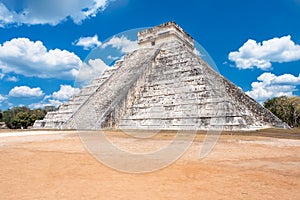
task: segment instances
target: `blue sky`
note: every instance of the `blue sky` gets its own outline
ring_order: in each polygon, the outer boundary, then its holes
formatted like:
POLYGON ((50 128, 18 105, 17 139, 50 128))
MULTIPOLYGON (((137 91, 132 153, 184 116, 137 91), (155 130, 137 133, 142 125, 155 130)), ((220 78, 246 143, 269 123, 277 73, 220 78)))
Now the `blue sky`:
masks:
POLYGON ((282 95, 300 95, 300 0, 253 0, 249 1, 237 0, 189 0, 183 1, 175 0, 153 1, 133 0, 39 0, 0 0, 0 109, 6 109, 13 106, 25 105, 34 108, 50 105, 56 106, 65 101, 74 93, 78 92, 78 87, 82 84, 101 73, 115 60, 136 47, 135 39, 130 37, 134 31, 112 36, 127 30, 138 28, 155 26, 170 21, 174 21, 187 31, 197 42, 203 46, 213 59, 217 66, 220 73, 241 88, 249 95, 261 103, 269 98, 282 95), (93 47, 100 51, 101 56, 96 59, 90 54, 93 47))

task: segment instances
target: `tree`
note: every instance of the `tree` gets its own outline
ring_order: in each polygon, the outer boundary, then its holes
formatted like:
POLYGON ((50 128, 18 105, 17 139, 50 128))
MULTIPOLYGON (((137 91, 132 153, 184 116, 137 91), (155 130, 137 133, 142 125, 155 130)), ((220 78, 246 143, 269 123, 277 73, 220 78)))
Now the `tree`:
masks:
POLYGON ((11 125, 12 119, 14 116, 13 111, 10 109, 9 109, 3 112, 3 120, 8 128, 12 128, 12 123, 11 125))
POLYGON ((28 127, 29 123, 29 115, 31 115, 27 112, 18 112, 14 118, 12 120, 12 125, 16 128, 24 128, 26 129, 28 127))
POLYGON ((300 126, 300 98, 295 96, 294 97, 290 97, 289 100, 290 103, 293 109, 292 108, 291 116, 292 114, 291 120, 293 120, 293 124, 296 126, 300 126))
POLYGON ((282 97, 277 97, 270 99, 269 99, 265 102, 264 103, 264 107, 268 109, 275 115, 280 119, 285 122, 292 127, 300 126, 300 98, 296 96, 291 97, 281 96, 282 97))
POLYGON ((33 125, 36 120, 38 120, 43 119, 47 112, 47 111, 43 109, 39 109, 31 110, 29 108, 25 107, 14 107, 3 112, 2 122, 3 121, 5 122, 7 127, 12 129, 25 128, 25 129, 33 125))

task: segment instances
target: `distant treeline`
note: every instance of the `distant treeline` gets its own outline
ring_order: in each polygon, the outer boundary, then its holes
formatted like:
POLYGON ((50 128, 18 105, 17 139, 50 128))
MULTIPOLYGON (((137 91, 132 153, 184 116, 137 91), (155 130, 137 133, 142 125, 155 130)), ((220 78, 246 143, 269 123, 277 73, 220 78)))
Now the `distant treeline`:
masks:
POLYGON ((32 110, 27 107, 14 107, 10 109, 3 111, 0 110, 0 122, 5 122, 6 127, 12 129, 22 129, 20 128, 26 129, 29 127, 33 126, 33 125, 36 120, 40 120, 44 118, 47 112, 50 111, 56 110, 56 108, 51 106, 48 106, 43 109, 39 108, 40 109, 34 109, 32 110))
POLYGON ((290 126, 293 127, 300 127, 300 98, 297 96, 288 97, 284 96, 280 96, 282 97, 277 97, 270 99, 265 102, 264 103, 264 107, 268 109, 275 115, 290 126))

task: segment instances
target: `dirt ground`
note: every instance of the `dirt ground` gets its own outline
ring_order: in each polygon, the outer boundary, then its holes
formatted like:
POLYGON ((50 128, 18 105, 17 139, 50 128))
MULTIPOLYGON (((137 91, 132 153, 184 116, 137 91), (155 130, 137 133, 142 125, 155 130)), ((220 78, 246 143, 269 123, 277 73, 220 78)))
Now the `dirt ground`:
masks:
MULTIPOLYGON (((284 133, 280 130, 269 130, 269 131, 242 133, 226 133, 221 136, 213 150, 205 159, 199 160, 199 152, 205 136, 204 132, 198 134, 192 145, 184 155, 172 165, 151 173, 135 174, 120 172, 107 167, 97 160, 86 151, 76 131, 34 131, 12 132, 0 131, 0 199, 112 199, 300 199, 300 131, 288 131, 284 133)), ((133 148, 146 148, 148 144, 155 149, 157 144, 162 144, 173 138, 173 132, 166 132, 147 140, 146 145, 137 140, 131 144, 132 139, 128 136, 122 136, 117 132, 110 131, 106 132, 112 140, 122 146, 129 145, 133 148)))

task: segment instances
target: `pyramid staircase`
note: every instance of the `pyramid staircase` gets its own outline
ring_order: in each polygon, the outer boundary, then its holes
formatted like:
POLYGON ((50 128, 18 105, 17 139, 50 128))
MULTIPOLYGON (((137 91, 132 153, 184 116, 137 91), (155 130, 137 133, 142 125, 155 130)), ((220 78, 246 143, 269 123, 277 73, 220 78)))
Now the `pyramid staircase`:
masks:
POLYGON ((274 127, 287 128, 288 126, 267 110, 248 96, 236 86, 214 70, 198 56, 193 53, 193 39, 176 24, 172 22, 139 32, 139 49, 128 54, 112 68, 105 71, 101 77, 94 79, 90 85, 83 88, 79 94, 72 97, 68 103, 61 105, 57 111, 48 113, 44 119, 36 122, 33 128, 75 129, 86 130, 97 130, 102 128, 127 129, 178 130, 246 130, 274 127))

